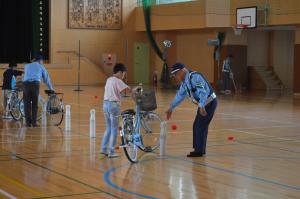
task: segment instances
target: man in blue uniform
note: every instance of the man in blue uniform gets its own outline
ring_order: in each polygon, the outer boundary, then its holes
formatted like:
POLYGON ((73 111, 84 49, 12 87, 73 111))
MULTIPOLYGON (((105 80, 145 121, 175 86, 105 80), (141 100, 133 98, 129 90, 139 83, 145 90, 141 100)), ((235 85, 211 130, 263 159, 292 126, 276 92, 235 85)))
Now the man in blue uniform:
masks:
POLYGON ((24 108, 26 124, 27 128, 32 126, 36 128, 37 124, 38 100, 39 94, 40 83, 42 79, 47 85, 49 89, 50 90, 54 90, 48 73, 44 66, 43 65, 43 59, 42 55, 37 55, 32 63, 28 64, 25 65, 24 70, 24 75, 23 79, 24 89, 23 95, 24 103, 24 108))
POLYGON ((168 121, 170 119, 173 111, 187 96, 197 105, 197 114, 193 126, 193 145, 194 151, 190 152, 186 157, 200 157, 206 154, 206 145, 209 125, 214 115, 217 106, 217 102, 216 95, 213 90, 211 86, 202 74, 196 72, 192 72, 186 69, 185 65, 181 63, 177 63, 172 66, 171 74, 174 75, 177 80, 181 82, 180 87, 176 94, 176 95, 167 112, 166 111, 168 121))

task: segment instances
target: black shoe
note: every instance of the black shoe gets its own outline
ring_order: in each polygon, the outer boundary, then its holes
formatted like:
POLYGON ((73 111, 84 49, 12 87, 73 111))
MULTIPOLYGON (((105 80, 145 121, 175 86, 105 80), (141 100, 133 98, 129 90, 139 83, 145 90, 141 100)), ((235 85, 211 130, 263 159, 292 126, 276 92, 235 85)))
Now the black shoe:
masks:
POLYGON ((202 157, 203 155, 203 153, 192 151, 194 152, 189 152, 191 153, 186 156, 188 157, 202 157))
POLYGON ((191 150, 190 154, 198 154, 202 152, 192 151, 191 150))
POLYGON ((26 124, 25 127, 31 127, 31 124, 26 124))

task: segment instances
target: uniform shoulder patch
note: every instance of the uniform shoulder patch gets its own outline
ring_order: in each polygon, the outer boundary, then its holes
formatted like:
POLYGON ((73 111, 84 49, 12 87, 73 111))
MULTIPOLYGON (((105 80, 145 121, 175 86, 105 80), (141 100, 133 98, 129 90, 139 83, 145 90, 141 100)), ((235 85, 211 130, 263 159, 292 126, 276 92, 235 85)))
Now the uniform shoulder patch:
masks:
POLYGON ((197 88, 204 88, 204 87, 203 83, 199 82, 196 82, 195 85, 197 88))

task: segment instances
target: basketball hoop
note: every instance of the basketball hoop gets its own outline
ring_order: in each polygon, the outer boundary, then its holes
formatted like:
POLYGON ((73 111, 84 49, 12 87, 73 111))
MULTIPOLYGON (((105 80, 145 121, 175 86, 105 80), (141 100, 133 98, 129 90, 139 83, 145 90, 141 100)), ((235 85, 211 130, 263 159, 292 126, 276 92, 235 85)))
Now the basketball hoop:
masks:
POLYGON ((249 25, 245 24, 238 24, 234 26, 233 25, 234 34, 237 35, 241 35, 241 34, 243 30, 248 28, 249 25))

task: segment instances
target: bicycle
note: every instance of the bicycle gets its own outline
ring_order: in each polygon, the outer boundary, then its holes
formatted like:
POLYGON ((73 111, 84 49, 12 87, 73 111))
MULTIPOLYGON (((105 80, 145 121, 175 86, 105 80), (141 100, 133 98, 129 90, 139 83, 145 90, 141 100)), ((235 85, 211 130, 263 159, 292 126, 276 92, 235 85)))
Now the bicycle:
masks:
POLYGON ((122 126, 120 130, 121 140, 122 145, 120 147, 124 149, 124 153, 130 162, 134 163, 138 162, 138 148, 144 152, 152 152, 159 147, 159 136, 162 120, 157 114, 153 112, 157 106, 156 104, 155 93, 154 91, 144 92, 142 88, 141 89, 137 89, 133 96, 136 106, 135 110, 131 109, 127 109, 121 113, 122 121, 122 126))
POLYGON ((21 103, 22 99, 20 96, 20 94, 22 91, 22 89, 20 88, 16 88, 12 90, 11 90, 9 94, 9 96, 7 102, 6 109, 10 114, 13 118, 14 120, 19 121, 22 117, 22 113, 20 111, 19 104, 24 105, 21 103))
MULTIPOLYGON (((42 114, 45 113, 46 118, 50 121, 50 125, 53 125, 58 126, 62 123, 64 115, 63 93, 57 93, 51 90, 45 90, 45 92, 48 96, 45 102, 43 100, 40 96, 39 99, 39 106, 40 106, 37 119, 38 121, 42 119, 42 114)), ((21 115, 20 119, 25 117, 24 108, 24 103, 22 98, 19 102, 18 108, 21 115)))
POLYGON ((63 93, 54 92, 53 90, 45 90, 45 92, 47 95, 48 96, 46 101, 44 104, 43 108, 47 109, 42 111, 47 114, 45 115, 50 122, 50 126, 51 125, 59 126, 62 122, 64 117, 64 112, 63 93))

